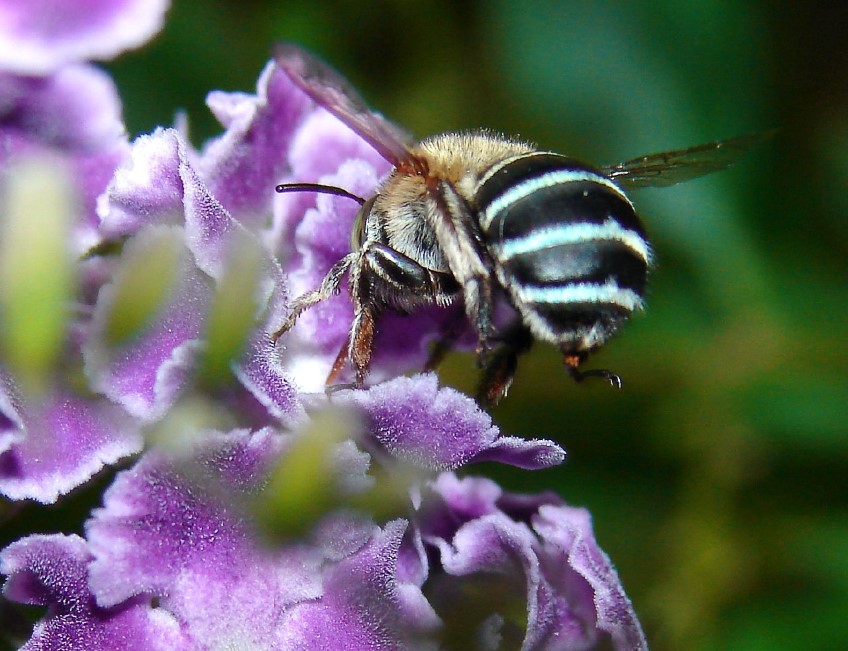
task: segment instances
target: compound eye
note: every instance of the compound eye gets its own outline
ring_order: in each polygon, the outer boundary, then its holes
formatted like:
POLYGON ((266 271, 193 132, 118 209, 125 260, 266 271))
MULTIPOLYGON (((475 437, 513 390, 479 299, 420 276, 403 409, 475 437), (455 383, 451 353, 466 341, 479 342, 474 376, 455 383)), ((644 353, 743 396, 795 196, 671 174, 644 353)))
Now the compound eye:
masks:
POLYGON ((365 240, 366 223, 376 198, 376 196, 367 200, 360 208, 356 216, 351 233, 351 250, 355 251, 361 248, 365 240))

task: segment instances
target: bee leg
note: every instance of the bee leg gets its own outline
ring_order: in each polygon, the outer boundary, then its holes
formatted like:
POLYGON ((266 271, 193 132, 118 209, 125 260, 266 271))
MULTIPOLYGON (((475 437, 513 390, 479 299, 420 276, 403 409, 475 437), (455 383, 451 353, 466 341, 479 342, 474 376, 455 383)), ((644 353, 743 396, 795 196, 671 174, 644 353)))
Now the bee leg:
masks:
POLYGON ((337 292, 344 274, 360 255, 357 251, 349 254, 334 264, 326 275, 318 289, 314 290, 303 295, 294 300, 291 306, 291 311, 288 317, 278 330, 271 335, 271 341, 275 344, 280 337, 293 327, 300 314, 314 305, 327 299, 337 292))
POLYGON ((355 265, 353 260, 347 265, 351 267, 349 283, 351 299, 354 307, 354 316, 347 342, 341 348, 331 368, 326 381, 327 387, 333 387, 349 359, 355 370, 354 387, 359 388, 363 386, 372 352, 376 307, 372 298, 371 263, 366 248, 346 257, 355 256, 355 265))
POLYGON ((347 353, 355 369, 355 377, 354 382, 356 387, 361 388, 364 384, 365 377, 368 371, 373 349, 373 340, 375 332, 376 310, 366 304, 358 306, 356 310, 350 338, 350 342, 347 353))
POLYGON ((492 321, 493 305, 492 285, 490 277, 486 276, 472 278, 464 284, 464 295, 467 316, 472 323, 478 336, 477 354, 478 358, 478 366, 483 367, 483 360, 490 349, 494 338, 494 330, 492 321))
POLYGON ((428 194, 428 208, 426 216, 453 276, 462 289, 466 313, 478 335, 478 361, 490 347, 493 334, 492 316, 493 312, 493 263, 480 244, 480 233, 472 210, 468 203, 452 184, 440 181, 428 194))
POLYGON ((422 299, 435 301, 438 288, 431 272, 410 258, 381 243, 372 241, 366 243, 360 252, 359 261, 352 267, 350 281, 351 296, 354 304, 354 317, 347 345, 339 352, 328 378, 328 383, 334 382, 341 373, 347 360, 351 361, 355 371, 355 386, 363 386, 372 354, 376 320, 384 305, 381 292, 400 298, 398 307, 403 307, 403 295, 411 296, 410 306, 422 299))
POLYGON ((439 337, 434 343, 426 361, 424 367, 424 371, 431 371, 437 368, 449 351, 452 350, 459 338, 465 333, 467 326, 467 322, 464 313, 457 313, 454 317, 450 319, 440 333, 439 337))
POLYGON ((606 380, 609 384, 615 388, 619 389, 623 386, 623 381, 621 377, 615 373, 607 369, 592 369, 583 371, 579 369, 580 364, 586 359, 587 353, 583 352, 579 353, 564 350, 563 352, 566 371, 574 381, 579 383, 589 377, 597 377, 606 380))
POLYGON ((349 340, 342 345, 334 361, 325 383, 327 394, 331 393, 337 390, 349 388, 356 388, 357 384, 347 383, 338 383, 337 381, 343 369, 349 358, 349 340))
POLYGON ((513 381, 517 367, 518 357, 529 350, 533 341, 532 336, 528 328, 519 323, 511 327, 508 331, 498 338, 498 343, 481 358, 482 373, 478 393, 478 401, 486 407, 495 406, 507 393, 513 381))

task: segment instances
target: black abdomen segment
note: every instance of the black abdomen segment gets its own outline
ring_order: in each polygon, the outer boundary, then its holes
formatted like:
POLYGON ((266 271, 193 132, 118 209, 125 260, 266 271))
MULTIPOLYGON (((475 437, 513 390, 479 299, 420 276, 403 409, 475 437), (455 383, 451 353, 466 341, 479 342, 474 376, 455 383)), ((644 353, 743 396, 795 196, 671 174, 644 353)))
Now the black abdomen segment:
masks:
POLYGON ((488 173, 477 195, 481 232, 496 265, 499 279, 536 337, 563 345, 565 350, 581 351, 599 347, 635 309, 641 307, 651 252, 643 228, 630 202, 611 181, 598 172, 569 158, 553 154, 537 153, 515 159, 488 173))

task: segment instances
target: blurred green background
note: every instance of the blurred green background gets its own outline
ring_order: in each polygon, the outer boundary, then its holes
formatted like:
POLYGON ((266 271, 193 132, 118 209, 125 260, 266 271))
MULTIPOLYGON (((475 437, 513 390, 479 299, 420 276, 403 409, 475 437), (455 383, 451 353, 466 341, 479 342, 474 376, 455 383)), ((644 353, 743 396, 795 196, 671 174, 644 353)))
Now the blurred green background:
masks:
MULTIPOLYGON (((570 383, 554 350, 538 345, 521 366, 515 386, 493 417, 508 434, 556 438, 570 453, 565 466, 535 474, 489 466, 479 469, 519 492, 553 488, 571 503, 591 509, 599 542, 616 564, 654 650, 848 649, 848 327, 848 41, 848 4, 649 0, 629 2, 406 1, 348 2, 265 0, 176 0, 164 30, 154 42, 105 66, 116 77, 132 135, 172 122, 178 108, 186 112, 195 144, 219 132, 203 101, 210 89, 251 91, 275 40, 294 40, 317 52, 345 73, 374 107, 419 135, 484 126, 533 140, 550 149, 602 164, 735 135, 779 128, 776 137, 727 171, 669 189, 645 190, 632 194, 654 241, 658 265, 652 277, 648 309, 590 363, 614 370, 626 380, 621 392, 600 382, 570 383)), ((454 354, 441 372, 445 381, 471 391, 475 378, 473 359, 454 354)))

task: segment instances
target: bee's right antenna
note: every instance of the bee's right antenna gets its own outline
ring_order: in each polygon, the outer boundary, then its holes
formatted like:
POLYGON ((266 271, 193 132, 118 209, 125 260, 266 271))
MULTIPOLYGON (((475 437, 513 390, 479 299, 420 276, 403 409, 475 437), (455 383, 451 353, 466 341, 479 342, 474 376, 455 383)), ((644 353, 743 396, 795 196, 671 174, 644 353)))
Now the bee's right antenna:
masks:
POLYGON ((328 194, 345 197, 355 201, 362 205, 366 202, 366 200, 339 187, 314 183, 287 183, 278 185, 275 189, 277 193, 296 192, 312 192, 328 194))

